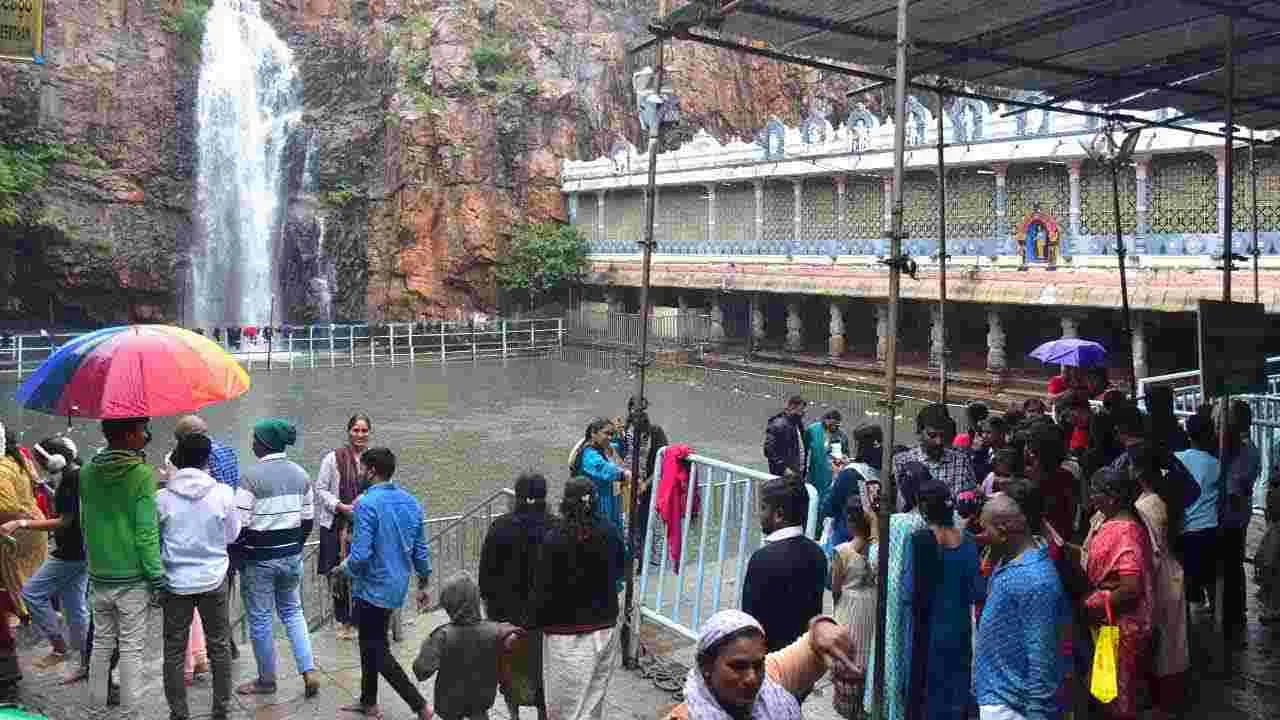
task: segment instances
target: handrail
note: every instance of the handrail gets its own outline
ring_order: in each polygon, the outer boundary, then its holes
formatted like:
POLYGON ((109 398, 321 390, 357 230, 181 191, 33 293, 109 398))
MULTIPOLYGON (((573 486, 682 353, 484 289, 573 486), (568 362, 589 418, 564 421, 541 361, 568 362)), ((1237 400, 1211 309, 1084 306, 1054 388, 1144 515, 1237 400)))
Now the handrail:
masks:
MULTIPOLYGON (((514 500, 516 496, 514 490, 507 488, 501 488, 488 496, 483 500, 454 518, 447 526, 428 539, 429 545, 451 531, 460 526, 466 521, 477 515, 481 510, 491 505, 493 501, 504 495, 514 500)), ((436 518, 437 522, 448 518, 436 518)))

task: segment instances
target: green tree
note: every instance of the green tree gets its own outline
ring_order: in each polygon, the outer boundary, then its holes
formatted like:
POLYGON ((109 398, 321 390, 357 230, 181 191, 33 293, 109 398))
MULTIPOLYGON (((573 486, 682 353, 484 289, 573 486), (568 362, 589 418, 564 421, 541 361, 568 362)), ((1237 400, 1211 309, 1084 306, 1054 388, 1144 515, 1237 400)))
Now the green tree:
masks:
POLYGON ((546 297, 580 282, 586 269, 587 244, 574 227, 552 222, 520 225, 514 230, 507 256, 498 262, 497 281, 501 288, 518 296, 526 297, 534 308, 546 297))

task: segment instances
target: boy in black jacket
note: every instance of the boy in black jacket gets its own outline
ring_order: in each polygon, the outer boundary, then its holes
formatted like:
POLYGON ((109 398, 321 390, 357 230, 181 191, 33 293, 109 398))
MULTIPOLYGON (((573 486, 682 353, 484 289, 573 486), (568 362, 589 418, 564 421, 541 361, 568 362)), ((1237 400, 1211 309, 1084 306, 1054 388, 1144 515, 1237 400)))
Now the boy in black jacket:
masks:
POLYGON ((805 633, 810 619, 822 613, 827 570, 826 558, 820 547, 805 535, 803 527, 809 500, 805 485, 793 479, 775 478, 764 483, 761 489, 761 527, 766 536, 764 546, 757 550, 750 559, 743 585, 742 610, 757 619, 765 630, 768 651, 772 652, 786 647, 805 633))

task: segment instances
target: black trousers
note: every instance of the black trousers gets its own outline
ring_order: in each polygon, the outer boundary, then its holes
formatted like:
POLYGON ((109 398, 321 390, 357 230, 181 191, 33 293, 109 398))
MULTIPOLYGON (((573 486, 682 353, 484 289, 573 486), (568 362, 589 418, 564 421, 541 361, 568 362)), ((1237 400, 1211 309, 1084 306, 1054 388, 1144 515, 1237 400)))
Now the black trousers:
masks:
POLYGON ((184 673, 184 664, 193 617, 193 610, 199 610, 207 641, 207 651, 212 670, 212 718, 224 719, 228 716, 231 696, 231 658, 229 641, 230 631, 226 585, 225 579, 222 585, 206 593, 190 595, 165 594, 163 600, 163 682, 171 720, 185 720, 190 717, 184 673))
POLYGON ((1185 571, 1187 597, 1190 602, 1203 602, 1207 599, 1212 599, 1216 590, 1217 566, 1219 555, 1219 539, 1217 527, 1184 533, 1178 538, 1177 549, 1182 554, 1185 571))
POLYGON ((1242 631, 1247 627, 1246 606, 1246 582, 1244 566, 1246 535, 1246 528, 1228 528, 1222 530, 1220 552, 1223 561, 1224 583, 1223 614, 1225 627, 1229 633, 1242 631))
POLYGON ((379 675, 385 678, 392 687, 415 713, 420 713, 427 704, 425 699, 394 656, 390 653, 388 633, 392 610, 373 606, 356 597, 354 601, 354 618, 358 631, 361 665, 361 689, 360 704, 366 707, 377 705, 378 679, 379 675))

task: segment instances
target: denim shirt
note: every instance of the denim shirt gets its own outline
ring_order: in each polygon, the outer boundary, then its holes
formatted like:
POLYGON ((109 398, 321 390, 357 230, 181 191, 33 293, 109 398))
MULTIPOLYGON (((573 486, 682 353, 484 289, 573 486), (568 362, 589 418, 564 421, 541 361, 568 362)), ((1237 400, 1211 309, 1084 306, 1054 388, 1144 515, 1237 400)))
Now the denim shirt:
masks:
POLYGON ((425 533, 423 509, 416 499, 390 480, 373 486, 355 503, 353 539, 346 565, 352 580, 354 596, 374 606, 386 609, 401 608, 407 595, 410 575, 413 571, 422 579, 431 575, 431 565, 425 533))

